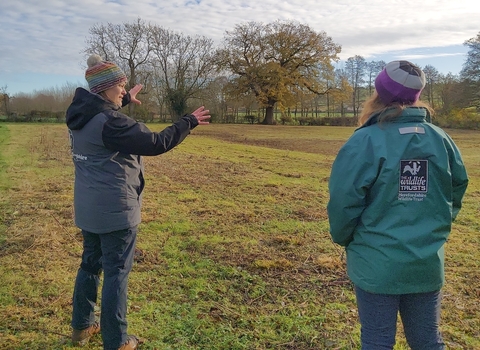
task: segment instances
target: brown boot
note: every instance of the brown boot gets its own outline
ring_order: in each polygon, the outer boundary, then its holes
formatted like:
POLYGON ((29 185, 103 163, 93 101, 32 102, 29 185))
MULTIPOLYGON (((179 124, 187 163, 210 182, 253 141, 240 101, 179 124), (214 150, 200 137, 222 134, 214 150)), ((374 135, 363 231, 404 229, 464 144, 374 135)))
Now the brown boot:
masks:
POLYGON ((133 350, 138 349, 138 345, 144 342, 137 337, 133 335, 129 335, 127 338, 127 341, 117 350, 133 350))
POLYGON ((97 321, 94 324, 83 330, 73 329, 72 336, 72 341, 73 345, 78 346, 82 346, 86 345, 92 336, 100 332, 100 325, 97 321))

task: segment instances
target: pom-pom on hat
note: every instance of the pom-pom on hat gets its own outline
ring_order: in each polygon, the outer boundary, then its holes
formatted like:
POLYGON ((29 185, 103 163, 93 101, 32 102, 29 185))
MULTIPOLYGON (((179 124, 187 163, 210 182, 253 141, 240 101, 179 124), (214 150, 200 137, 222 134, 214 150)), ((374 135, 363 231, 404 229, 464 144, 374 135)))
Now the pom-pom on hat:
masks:
POLYGON ((87 63, 88 67, 85 73, 85 77, 88 83, 90 91, 97 94, 110 88, 127 80, 125 73, 115 64, 111 62, 107 61, 103 61, 101 57, 97 54, 93 54, 88 58, 87 63))
POLYGON ((382 101, 387 105, 393 102, 396 102, 404 104, 414 104, 418 99, 425 85, 425 76, 422 70, 417 66, 407 61, 399 60, 401 61, 393 61, 387 64, 384 69, 380 72, 375 81, 375 88, 382 101))

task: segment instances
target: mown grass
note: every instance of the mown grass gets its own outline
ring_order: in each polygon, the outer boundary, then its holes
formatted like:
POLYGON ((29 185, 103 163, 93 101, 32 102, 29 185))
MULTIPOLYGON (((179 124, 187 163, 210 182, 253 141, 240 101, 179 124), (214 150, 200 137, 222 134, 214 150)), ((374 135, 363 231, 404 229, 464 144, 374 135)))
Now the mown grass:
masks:
MULTIPOLYGON (((359 333, 354 294, 345 272, 343 251, 330 241, 325 207, 328 199, 327 184, 331 164, 339 148, 352 132, 353 128, 333 127, 292 127, 248 125, 211 125, 197 128, 179 147, 162 156, 145 158, 147 184, 135 266, 129 283, 129 331, 147 339, 144 349, 359 349, 359 333)), ((70 159, 66 127, 59 125, 4 124, 0 129, 0 207, 4 239, 0 243, 0 347, 4 349, 73 349, 69 339, 72 288, 81 253, 81 236, 72 219, 73 166, 70 159)), ((449 349, 480 349, 479 215, 480 137, 476 132, 451 130, 451 134, 462 150, 471 180, 463 209, 456 223, 446 249, 446 281, 442 328, 449 349)), ((408 349, 399 329, 396 349, 408 349)), ((101 349, 101 338, 91 340, 89 349, 101 349)), ((163 126, 151 125, 158 130, 163 126)))

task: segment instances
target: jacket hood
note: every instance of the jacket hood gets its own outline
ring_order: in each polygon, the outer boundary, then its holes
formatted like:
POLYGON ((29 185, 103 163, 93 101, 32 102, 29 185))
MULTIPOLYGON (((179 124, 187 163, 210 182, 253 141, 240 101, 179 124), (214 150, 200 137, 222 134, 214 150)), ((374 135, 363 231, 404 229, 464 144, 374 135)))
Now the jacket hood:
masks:
POLYGON ((82 129, 93 117, 102 112, 108 110, 119 110, 118 106, 108 101, 104 100, 101 96, 92 93, 82 88, 77 88, 73 100, 66 113, 66 123, 69 129, 74 130, 82 129))
MULTIPOLYGON (((431 122, 431 117, 430 113, 426 108, 422 107, 406 107, 399 116, 394 119, 388 121, 391 122, 419 122, 417 121, 431 122)), ((371 115, 370 117, 364 124, 357 128, 357 130, 366 127, 373 125, 377 123, 380 116, 383 112, 379 112, 371 115)))

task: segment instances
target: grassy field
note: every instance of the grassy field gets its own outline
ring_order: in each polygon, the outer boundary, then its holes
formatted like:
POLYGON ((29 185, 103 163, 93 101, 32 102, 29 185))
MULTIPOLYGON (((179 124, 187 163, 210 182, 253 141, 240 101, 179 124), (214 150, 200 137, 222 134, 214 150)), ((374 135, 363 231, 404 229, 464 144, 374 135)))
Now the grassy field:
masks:
MULTIPOLYGON (((339 148, 352 132, 354 128, 332 127, 292 127, 249 125, 210 125, 197 128, 179 147, 162 156, 145 158, 147 183, 135 266, 130 276, 128 319, 130 332, 149 340, 141 349, 359 349, 359 329, 353 290, 345 272, 343 250, 329 239, 326 205, 328 198, 327 185, 331 164, 339 148)), ((0 124, 0 315, 0 349, 74 349, 69 340, 72 290, 81 254, 81 234, 72 221, 73 168, 65 125, 0 124)), ((480 136, 478 132, 449 130, 461 149, 470 175, 470 183, 461 212, 446 247, 446 266, 447 284, 444 289, 442 329, 449 349, 480 349, 480 252, 479 247, 480 215, 480 136)), ((399 324, 396 349, 407 349, 399 324)), ((89 349, 102 349, 100 336, 90 342, 89 349)), ((162 125, 151 125, 152 129, 160 130, 162 125)))

